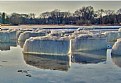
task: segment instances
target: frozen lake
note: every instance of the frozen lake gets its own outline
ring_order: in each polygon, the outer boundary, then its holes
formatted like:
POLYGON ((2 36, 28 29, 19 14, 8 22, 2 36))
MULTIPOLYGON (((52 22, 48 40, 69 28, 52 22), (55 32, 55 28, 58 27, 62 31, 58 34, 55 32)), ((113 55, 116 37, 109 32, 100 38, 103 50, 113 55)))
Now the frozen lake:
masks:
MULTIPOLYGON (((58 55, 59 56, 53 55, 27 54, 23 54, 23 48, 21 48, 23 46, 22 43, 18 43, 21 44, 21 47, 20 46, 16 41, 13 41, 9 43, 0 43, 0 83, 120 83, 121 81, 121 56, 117 56, 115 55, 111 56, 111 49, 94 51, 76 52, 73 53, 68 56, 64 56, 58 55)), ((23 25, 25 26, 11 26, 7 27, 3 26, 0 28, 43 28, 48 26, 27 26, 23 25)), ((97 26, 93 26, 96 28, 100 28, 97 30, 102 30, 104 31, 108 29, 102 29, 105 28, 111 28, 107 30, 115 30, 117 31, 120 26, 107 26, 103 27, 97 26)), ((47 28, 57 27, 58 27, 58 26, 52 26, 50 27, 47 28)), ((78 28, 78 26, 72 26, 70 27, 74 27, 78 28)), ((61 29, 62 27, 63 26, 59 26, 61 29)), ((89 28, 89 26, 85 26, 88 28, 89 28)), ((71 26, 66 26, 69 27, 71 26)))

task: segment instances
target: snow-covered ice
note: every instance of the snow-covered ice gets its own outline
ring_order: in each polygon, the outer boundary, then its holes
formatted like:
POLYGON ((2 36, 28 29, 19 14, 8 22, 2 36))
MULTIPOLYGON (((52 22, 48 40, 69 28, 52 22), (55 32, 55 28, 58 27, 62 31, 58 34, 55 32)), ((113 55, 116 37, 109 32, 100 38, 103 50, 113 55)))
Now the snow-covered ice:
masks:
POLYGON ((121 38, 120 38, 118 39, 117 40, 113 46, 112 49, 112 53, 111 51, 112 55, 121 55, 121 38))
POLYGON ((16 31, 12 31, 8 30, 10 31, 0 31, 0 42, 10 42, 10 40, 16 40, 17 39, 16 36, 16 31))
POLYGON ((24 43, 25 40, 30 38, 31 37, 44 36, 47 34, 44 32, 40 32, 30 31, 26 31, 22 33, 21 33, 18 39, 19 41, 23 41, 24 43))
POLYGON ((16 40, 17 39, 16 35, 17 31, 12 30, 14 31, 9 31, 10 39, 11 40, 16 40))
POLYGON ((10 42, 10 37, 9 32, 5 31, 0 31, 0 42, 10 42))
POLYGON ((119 28, 118 31, 121 32, 121 28, 119 28))
POLYGON ((107 49, 107 41, 105 36, 100 34, 101 35, 94 35, 86 34, 83 34, 79 35, 79 36, 75 38, 74 43, 74 49, 73 47, 74 51, 83 51, 92 50, 96 50, 107 49))
POLYGON ((70 51, 71 47, 70 48, 71 44, 70 46, 70 40, 66 38, 62 38, 52 37, 48 36, 50 37, 32 37, 26 40, 23 47, 23 52, 26 53, 44 54, 55 55, 68 55, 70 51))
POLYGON ((107 41, 110 42, 114 42, 119 38, 121 38, 121 32, 117 31, 108 31, 104 33, 107 37, 107 41))
POLYGON ((51 33, 47 35, 52 36, 61 37, 62 36, 62 32, 60 31, 51 31, 51 33))

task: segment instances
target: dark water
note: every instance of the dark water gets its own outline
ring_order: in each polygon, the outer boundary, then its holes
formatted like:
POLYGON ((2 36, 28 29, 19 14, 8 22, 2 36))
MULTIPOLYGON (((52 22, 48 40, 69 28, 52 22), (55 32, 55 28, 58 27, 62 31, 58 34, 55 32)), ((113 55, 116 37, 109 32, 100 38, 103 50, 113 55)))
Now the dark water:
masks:
POLYGON ((120 56, 117 56, 113 55, 111 59, 111 50, 112 49, 96 51, 80 52, 76 52, 72 55, 64 56, 40 55, 23 54, 22 52, 22 48, 15 42, 10 42, 12 43, 0 43, 0 52, 0 83, 120 83, 121 81, 121 67, 120 69, 121 60, 120 56))

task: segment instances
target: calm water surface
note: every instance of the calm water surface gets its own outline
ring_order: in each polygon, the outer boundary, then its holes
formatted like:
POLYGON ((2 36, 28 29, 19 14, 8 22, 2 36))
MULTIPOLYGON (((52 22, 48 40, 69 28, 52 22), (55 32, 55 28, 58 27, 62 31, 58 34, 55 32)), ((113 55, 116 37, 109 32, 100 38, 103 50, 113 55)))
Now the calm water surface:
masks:
POLYGON ((111 49, 98 51, 78 52, 76 52, 72 55, 67 56, 63 56, 37 55, 24 54, 22 53, 22 49, 16 42, 13 42, 9 43, 0 43, 0 83, 120 83, 121 81, 121 67, 120 69, 121 60, 120 56, 113 56, 111 59, 111 53, 110 55, 111 49))

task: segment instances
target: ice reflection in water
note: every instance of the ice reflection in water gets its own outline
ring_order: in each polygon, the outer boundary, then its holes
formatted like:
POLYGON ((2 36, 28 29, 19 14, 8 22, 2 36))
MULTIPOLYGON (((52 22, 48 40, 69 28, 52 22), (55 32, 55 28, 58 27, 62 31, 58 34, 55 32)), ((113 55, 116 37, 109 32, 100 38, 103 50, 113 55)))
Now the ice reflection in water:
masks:
POLYGON ((120 67, 121 67, 121 55, 116 55, 112 54, 111 57, 114 64, 120 67))
POLYGON ((68 70, 71 64, 70 65, 71 58, 70 57, 72 56, 61 56, 57 55, 59 56, 53 55, 47 55, 33 54, 24 54, 24 59, 27 65, 28 64, 38 68, 43 69, 57 70, 66 71, 68 70))
MULTIPOLYGON (((106 51, 106 50, 91 51, 83 52, 73 52, 75 53, 71 56, 60 56, 40 55, 36 55, 26 54, 22 55, 22 50, 19 46, 15 47, 17 45, 14 43, 9 44, 9 45, 11 49, 8 51, 1 51, 0 62, 0 71, 1 74, 0 81, 4 83, 34 83, 32 82, 38 83, 42 82, 43 83, 53 83, 51 82, 60 83, 78 83, 103 83, 107 82, 107 78, 109 78, 110 79, 108 83, 120 83, 121 71, 119 67, 119 70, 111 66, 114 64, 109 65, 108 63, 110 63, 111 59, 110 55, 106 58, 106 52, 107 54, 108 56, 110 53, 111 50, 106 51), (105 62, 106 60, 106 63, 104 64, 99 62, 105 62), (26 64, 24 63, 23 59, 25 60, 26 64), (30 77, 26 76, 28 75, 32 75, 30 77), (24 72, 17 72, 19 71, 23 70, 22 71, 24 72), (84 63, 82 64, 77 64, 79 63, 84 63), (26 72, 28 73, 23 73, 26 72), (85 64, 86 62, 86 66, 85 64)), ((2 44, 0 44, 0 47, 2 47, 2 44)))
POLYGON ((75 52, 72 57, 73 57, 72 60, 72 62, 77 63, 97 63, 101 62, 106 61, 106 51, 108 50, 100 50, 96 51, 92 51, 80 52, 75 52))
POLYGON ((97 63, 106 61, 106 50, 99 50, 101 51, 96 51, 80 52, 76 53, 72 55, 67 56, 51 55, 47 55, 31 54, 24 54, 24 59, 26 63, 26 64, 31 65, 38 68, 43 69, 59 70, 67 71, 70 67, 71 65, 71 63, 92 63, 96 64, 97 63))

